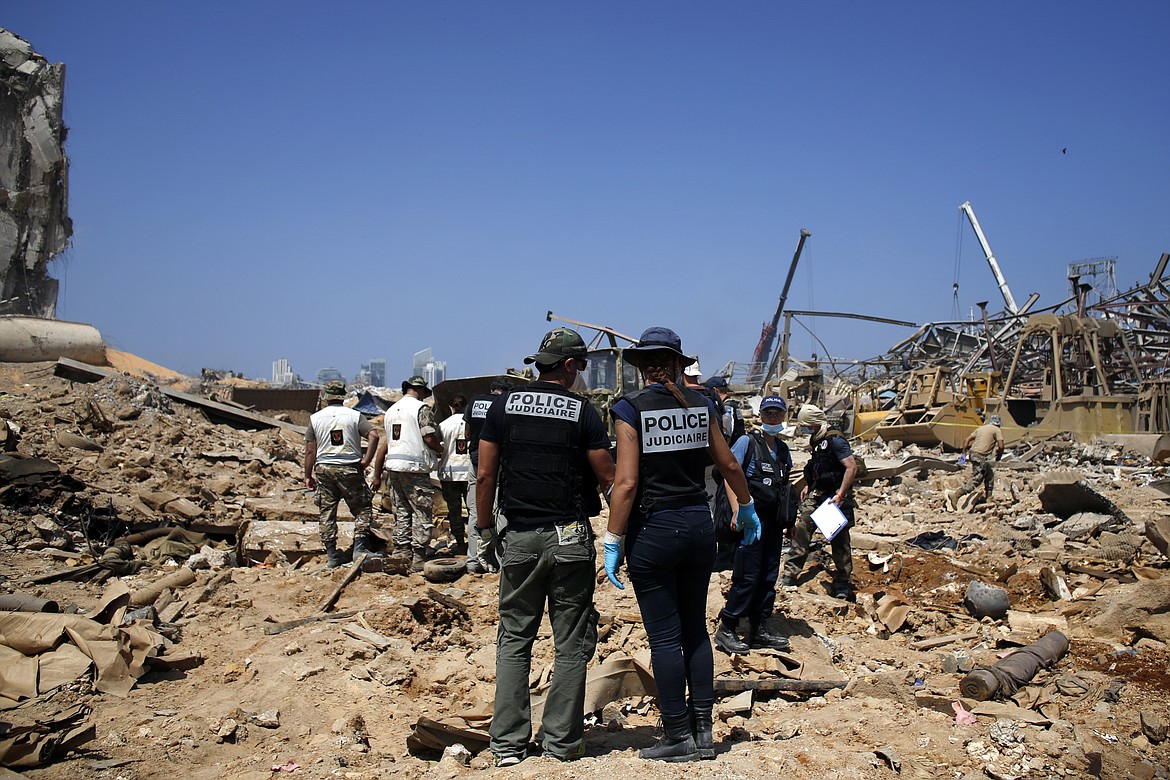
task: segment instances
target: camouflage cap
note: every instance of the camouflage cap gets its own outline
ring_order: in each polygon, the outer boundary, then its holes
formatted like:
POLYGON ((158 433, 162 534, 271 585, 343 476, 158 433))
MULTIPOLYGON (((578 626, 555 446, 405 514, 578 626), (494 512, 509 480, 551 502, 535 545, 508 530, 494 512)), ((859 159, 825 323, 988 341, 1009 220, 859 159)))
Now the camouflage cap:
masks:
POLYGON ((345 399, 347 396, 347 390, 344 381, 333 380, 326 383, 322 392, 323 397, 327 399, 345 399))
POLYGON ((401 387, 404 393, 409 387, 417 391, 421 392, 424 398, 431 394, 431 390, 427 384, 426 379, 419 375, 415 375, 403 381, 401 387))
POLYGON ((556 328, 545 335, 541 343, 538 353, 524 357, 524 364, 552 365, 566 358, 574 357, 583 358, 587 356, 587 349, 583 340, 577 332, 566 328, 556 328))

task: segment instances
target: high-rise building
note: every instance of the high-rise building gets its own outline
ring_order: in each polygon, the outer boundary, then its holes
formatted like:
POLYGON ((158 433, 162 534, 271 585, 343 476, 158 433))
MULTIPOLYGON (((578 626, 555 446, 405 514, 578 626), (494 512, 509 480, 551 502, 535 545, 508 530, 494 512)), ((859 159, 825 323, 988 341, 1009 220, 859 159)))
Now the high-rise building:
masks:
POLYGON ((413 374, 422 376, 432 388, 437 384, 445 380, 446 376, 446 362, 434 360, 432 349, 428 348, 415 353, 413 361, 413 374))
POLYGON ((330 381, 345 381, 342 373, 336 368, 329 367, 320 369, 317 373, 317 382, 322 385, 330 381))
POLYGON ((371 359, 368 365, 369 378, 368 381, 370 385, 381 387, 386 385, 386 358, 371 359))
POLYGON ((282 358, 273 362, 272 367, 272 384, 278 387, 282 387, 290 385, 294 383, 297 378, 291 369, 288 359, 282 358))

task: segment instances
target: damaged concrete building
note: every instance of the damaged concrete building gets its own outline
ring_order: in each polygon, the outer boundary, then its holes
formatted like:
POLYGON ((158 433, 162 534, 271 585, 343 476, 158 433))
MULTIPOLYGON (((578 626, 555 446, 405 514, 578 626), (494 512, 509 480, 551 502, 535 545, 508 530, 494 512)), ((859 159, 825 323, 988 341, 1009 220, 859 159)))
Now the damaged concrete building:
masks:
POLYGON ((30 43, 0 27, 0 164, 0 314, 17 314, 53 318, 57 303, 58 281, 48 274, 49 263, 64 251, 73 232, 67 209, 69 160, 62 149, 67 132, 62 116, 65 70, 64 63, 51 63, 31 49, 30 43))

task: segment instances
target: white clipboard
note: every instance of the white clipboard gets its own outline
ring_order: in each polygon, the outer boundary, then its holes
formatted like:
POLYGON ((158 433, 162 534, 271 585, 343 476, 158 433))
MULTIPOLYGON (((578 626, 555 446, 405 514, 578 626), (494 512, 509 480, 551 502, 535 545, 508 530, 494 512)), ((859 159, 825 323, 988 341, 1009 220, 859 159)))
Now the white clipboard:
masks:
POLYGON ((848 518, 844 515, 836 504, 827 499, 811 515, 816 527, 820 530, 827 540, 831 541, 848 523, 848 518))

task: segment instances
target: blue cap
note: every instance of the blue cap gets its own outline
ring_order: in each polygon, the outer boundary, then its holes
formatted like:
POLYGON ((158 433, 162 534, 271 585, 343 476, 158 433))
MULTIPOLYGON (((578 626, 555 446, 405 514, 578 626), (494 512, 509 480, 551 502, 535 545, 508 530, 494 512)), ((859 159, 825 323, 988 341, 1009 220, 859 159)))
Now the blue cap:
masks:
POLYGON ((787 412, 787 404, 779 395, 770 395, 762 399, 759 408, 761 412, 766 409, 777 409, 783 412, 787 412))

